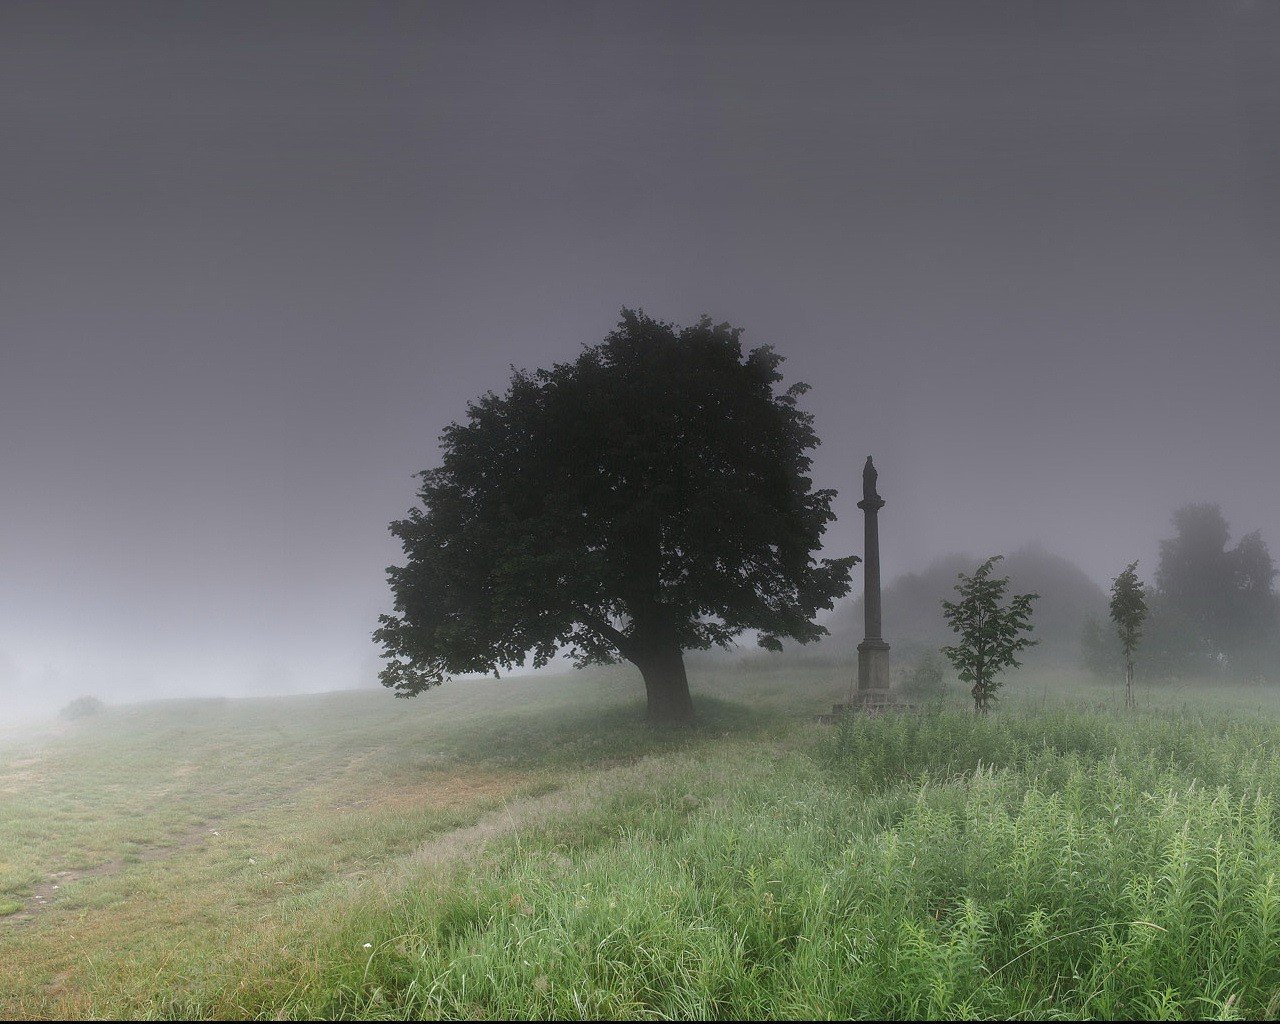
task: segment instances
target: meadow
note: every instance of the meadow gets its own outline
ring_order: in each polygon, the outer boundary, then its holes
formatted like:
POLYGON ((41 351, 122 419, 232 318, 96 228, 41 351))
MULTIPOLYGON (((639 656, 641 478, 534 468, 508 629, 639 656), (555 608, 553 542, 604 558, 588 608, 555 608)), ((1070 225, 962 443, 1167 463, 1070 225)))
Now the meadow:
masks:
POLYGON ((1002 708, 977 719, 957 696, 904 715, 814 724, 846 683, 849 667, 749 665, 699 665, 691 672, 701 719, 692 729, 656 730, 643 723, 638 681, 625 669, 452 684, 412 702, 369 690, 269 700, 175 701, 125 707, 0 743, 0 1014, 7 1017, 712 1018, 983 1017, 1272 1018, 1280 1004, 1280 696, 1262 688, 1147 686, 1138 712, 1121 711, 1119 688, 1052 671, 1014 675, 1002 708))

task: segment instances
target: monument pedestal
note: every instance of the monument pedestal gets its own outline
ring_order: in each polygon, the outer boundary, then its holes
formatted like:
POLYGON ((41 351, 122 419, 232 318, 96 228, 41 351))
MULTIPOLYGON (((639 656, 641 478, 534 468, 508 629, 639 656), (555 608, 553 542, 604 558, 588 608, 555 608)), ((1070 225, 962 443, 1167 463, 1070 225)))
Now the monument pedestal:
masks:
POLYGON ((898 708, 899 704, 890 691, 889 664, 889 645, 881 638, 868 638, 858 645, 858 678, 853 709, 863 714, 875 715, 898 708))
POLYGON ((887 695, 890 687, 889 668, 889 653, 890 647, 883 639, 869 638, 858 645, 858 674, 857 693, 860 698, 877 694, 887 695))

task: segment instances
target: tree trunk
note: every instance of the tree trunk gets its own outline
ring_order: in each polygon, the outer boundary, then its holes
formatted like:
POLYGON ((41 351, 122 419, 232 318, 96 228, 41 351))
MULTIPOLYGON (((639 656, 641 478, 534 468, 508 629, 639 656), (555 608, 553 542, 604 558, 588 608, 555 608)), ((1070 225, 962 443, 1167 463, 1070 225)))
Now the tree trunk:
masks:
POLYGON ((971 694, 975 703, 975 712, 985 715, 988 711, 988 701, 987 682, 982 665, 975 670, 975 679, 971 694))
POLYGON ((679 648, 653 649, 635 660, 644 679, 647 695, 647 714, 651 721, 665 723, 682 723, 690 721, 693 716, 693 709, 682 652, 679 648))
POLYGON ((1126 709, 1132 709, 1136 708, 1136 701, 1133 694, 1133 664, 1131 660, 1126 660, 1126 682, 1125 705, 1126 709))

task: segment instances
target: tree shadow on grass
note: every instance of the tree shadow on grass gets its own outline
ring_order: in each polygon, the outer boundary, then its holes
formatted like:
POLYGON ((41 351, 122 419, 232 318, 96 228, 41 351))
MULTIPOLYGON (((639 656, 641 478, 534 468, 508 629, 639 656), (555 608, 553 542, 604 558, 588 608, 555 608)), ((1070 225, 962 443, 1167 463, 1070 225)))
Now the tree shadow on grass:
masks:
POLYGON ((643 703, 518 711, 451 731, 447 739, 449 756, 458 761, 508 767, 537 768, 605 767, 646 756, 688 750, 728 736, 758 736, 777 731, 781 720, 775 711, 717 698, 699 697, 696 703, 696 717, 691 723, 680 725, 653 724, 646 719, 643 703))

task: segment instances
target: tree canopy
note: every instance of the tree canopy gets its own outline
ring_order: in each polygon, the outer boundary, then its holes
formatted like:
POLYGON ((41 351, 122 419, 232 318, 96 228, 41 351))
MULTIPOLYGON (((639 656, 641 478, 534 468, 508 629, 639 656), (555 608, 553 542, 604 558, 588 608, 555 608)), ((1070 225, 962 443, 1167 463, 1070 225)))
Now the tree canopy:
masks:
POLYGON ((782 386, 781 357, 768 345, 743 353, 739 329, 704 318, 684 329, 626 309, 616 330, 572 361, 533 371, 514 371, 505 394, 481 395, 440 437, 440 465, 420 474, 419 504, 390 527, 404 548, 406 563, 387 570, 396 612, 382 617, 375 638, 385 649, 382 682, 403 697, 420 693, 452 675, 547 663, 557 651, 566 650, 578 666, 627 659, 641 668, 653 717, 684 719, 691 711, 682 651, 728 645, 745 630, 757 630, 760 646, 777 650, 785 637, 808 643, 826 633, 813 617, 847 592, 854 558, 816 559, 835 492, 812 487, 809 451, 819 444, 811 415, 798 406, 807 385, 782 386))

